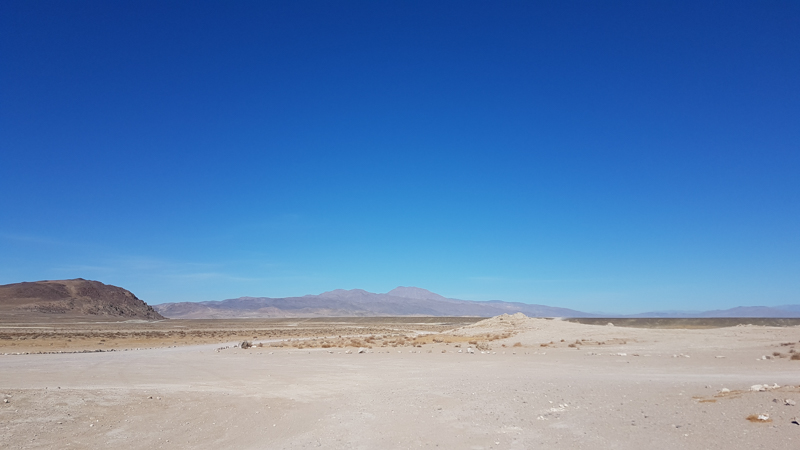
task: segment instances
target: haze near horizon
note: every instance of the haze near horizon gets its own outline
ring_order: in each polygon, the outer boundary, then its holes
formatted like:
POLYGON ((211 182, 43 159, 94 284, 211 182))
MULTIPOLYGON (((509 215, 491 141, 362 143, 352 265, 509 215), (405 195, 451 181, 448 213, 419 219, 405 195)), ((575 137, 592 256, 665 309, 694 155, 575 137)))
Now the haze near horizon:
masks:
POLYGON ((746 305, 800 304, 800 87, 800 5, 790 2, 748 3, 676 2, 670 4, 489 2, 135 2, 6 2, 0 3, 0 155, 0 284, 79 277, 124 287, 149 303, 218 300, 247 296, 289 297, 355 288, 384 293, 398 286, 418 286, 449 298, 535 303, 587 311, 711 310, 746 305))

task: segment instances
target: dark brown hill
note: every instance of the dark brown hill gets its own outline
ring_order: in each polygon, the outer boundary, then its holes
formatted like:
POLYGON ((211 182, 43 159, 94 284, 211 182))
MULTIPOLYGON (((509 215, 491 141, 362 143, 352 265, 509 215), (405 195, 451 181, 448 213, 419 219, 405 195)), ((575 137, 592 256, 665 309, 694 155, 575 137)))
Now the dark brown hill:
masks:
POLYGON ((161 320, 165 318, 129 291, 122 288, 80 278, 71 280, 65 280, 26 282, 4 285, 0 285, 0 316, 5 318, 24 319, 56 317, 103 317, 121 319, 161 320))

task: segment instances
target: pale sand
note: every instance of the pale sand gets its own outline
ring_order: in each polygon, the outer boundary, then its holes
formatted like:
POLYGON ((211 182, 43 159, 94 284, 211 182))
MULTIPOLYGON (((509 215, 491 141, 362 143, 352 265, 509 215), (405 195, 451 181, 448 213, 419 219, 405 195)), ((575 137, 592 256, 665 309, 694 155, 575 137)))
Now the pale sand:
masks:
POLYGON ((793 347, 800 351, 800 328, 740 327, 700 330, 637 329, 507 317, 462 328, 449 333, 464 337, 460 348, 442 343, 415 347, 376 347, 363 354, 347 354, 344 349, 233 348, 217 351, 219 344, 105 353, 0 356, 0 394, 10 402, 0 404, 0 447, 5 448, 356 448, 468 448, 707 449, 800 449, 800 425, 791 423, 791 417, 800 416, 800 406, 785 406, 784 398, 800 402, 800 362, 786 358, 755 360, 776 351, 786 354, 793 347), (492 347, 489 353, 466 354, 466 341, 473 338, 492 347), (752 384, 779 384, 781 388, 760 392, 748 391, 752 384), (745 419, 751 414, 769 414, 771 422, 753 423, 745 419), (486 334, 517 333, 506 339, 482 342, 486 334), (579 339, 584 343, 574 348, 566 347, 579 339), (717 396, 723 387, 734 392, 717 396))

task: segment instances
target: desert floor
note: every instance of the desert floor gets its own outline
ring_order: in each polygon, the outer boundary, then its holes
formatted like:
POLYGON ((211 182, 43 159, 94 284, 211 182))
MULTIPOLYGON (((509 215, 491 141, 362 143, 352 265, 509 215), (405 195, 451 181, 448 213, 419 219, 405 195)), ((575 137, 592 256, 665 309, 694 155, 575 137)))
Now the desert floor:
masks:
POLYGON ((635 328, 505 316, 486 320, 426 318, 307 321, 166 321, 158 323, 0 324, 0 448, 364 448, 455 448, 462 449, 585 448, 800 449, 800 425, 792 421, 800 412, 800 361, 790 357, 800 351, 800 327, 739 326, 701 329, 635 328), (246 350, 235 346, 242 338, 262 344, 246 350), (116 350, 87 353, 42 353, 99 349, 116 350))

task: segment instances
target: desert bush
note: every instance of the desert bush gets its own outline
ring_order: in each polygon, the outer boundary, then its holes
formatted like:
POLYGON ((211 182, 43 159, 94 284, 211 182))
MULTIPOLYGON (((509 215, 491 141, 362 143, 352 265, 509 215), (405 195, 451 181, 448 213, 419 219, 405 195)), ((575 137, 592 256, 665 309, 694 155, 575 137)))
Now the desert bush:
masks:
POLYGON ((777 352, 773 352, 772 355, 775 357, 782 357, 783 355, 779 352, 775 351, 777 352))
POLYGON ((800 353, 793 353, 790 359, 793 360, 800 360, 800 353))
POLYGON ((547 343, 544 343, 540 344, 540 347, 547 347, 550 345, 547 343))
POLYGON ((574 343, 570 343, 569 345, 568 343, 568 347, 572 348, 576 348, 578 346, 574 343))
POLYGON ((471 341, 469 341, 467 342, 472 345, 476 345, 479 343, 475 340, 471 341))
POLYGON ((513 347, 520 347, 522 346, 521 342, 515 342, 517 343, 513 344, 513 347))

